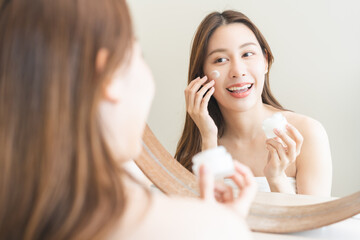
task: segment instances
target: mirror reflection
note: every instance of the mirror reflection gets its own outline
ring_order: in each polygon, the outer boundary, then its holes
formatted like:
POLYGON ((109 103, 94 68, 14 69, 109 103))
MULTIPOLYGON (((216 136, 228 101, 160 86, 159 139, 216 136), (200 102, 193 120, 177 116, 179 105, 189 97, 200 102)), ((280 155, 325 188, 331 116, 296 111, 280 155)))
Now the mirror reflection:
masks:
POLYGON ((206 16, 198 28, 194 38, 190 56, 189 83, 185 91, 186 106, 187 114, 184 129, 175 156, 181 164, 191 171, 192 157, 197 153, 211 149, 221 145, 227 149, 235 160, 239 161, 249 167, 257 178, 260 189, 267 189, 269 184, 270 190, 275 192, 330 196, 331 184, 331 155, 326 132, 320 123, 308 117, 284 109, 271 92, 269 74, 273 60, 273 56, 270 47, 258 28, 243 13, 228 10, 223 12, 214 12, 206 16), (283 123, 270 130, 269 134, 276 133, 267 139, 261 127, 267 122, 276 120, 277 115, 283 123))
MULTIPOLYGON (((356 23, 360 22, 355 10, 355 3, 351 2, 341 3, 334 1, 314 3, 307 1, 301 3, 290 3, 279 1, 268 3, 264 1, 254 3, 250 1, 218 3, 213 1, 170 3, 161 0, 151 4, 140 1, 131 1, 130 5, 138 32, 137 35, 143 47, 144 54, 154 73, 157 87, 157 91, 150 117, 149 125, 168 150, 174 154, 184 126, 186 107, 184 92, 187 86, 187 76, 191 45, 197 28, 204 17, 214 10, 235 9, 246 14, 260 30, 270 46, 275 60, 269 75, 272 93, 281 105, 297 114, 315 119, 322 124, 330 140, 333 170, 332 196, 343 196, 359 189, 359 177, 354 169, 360 168, 356 160, 359 150, 355 147, 360 143, 356 136, 360 129, 355 123, 360 114, 359 110, 352 107, 352 103, 359 100, 356 91, 359 87, 359 73, 357 61, 360 50, 356 43, 360 40, 360 34, 356 23)), ((218 70, 221 76, 225 75, 221 69, 212 69, 209 63, 209 72, 204 72, 203 77, 214 70, 218 70)), ((319 183, 318 173, 311 173, 312 181, 319 183)), ((236 159, 246 155, 234 155, 230 146, 229 150, 236 159)), ((227 146, 219 138, 219 144, 227 146)), ((305 135, 303 150, 307 139, 305 135)), ((297 129, 303 135, 303 129, 297 129)), ((268 117, 263 115, 261 121, 268 117)), ((245 147, 242 151, 250 150, 245 147)), ((286 117, 289 123, 293 123, 286 117)))

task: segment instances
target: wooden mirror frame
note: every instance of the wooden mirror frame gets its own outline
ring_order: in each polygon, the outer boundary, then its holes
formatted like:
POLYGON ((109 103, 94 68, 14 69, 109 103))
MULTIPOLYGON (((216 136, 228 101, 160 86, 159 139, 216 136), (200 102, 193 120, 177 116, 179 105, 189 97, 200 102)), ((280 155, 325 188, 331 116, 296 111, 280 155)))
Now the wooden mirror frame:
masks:
MULTIPOLYGON (((258 203, 254 202, 251 207, 247 221, 251 231, 275 233, 285 233, 309 230, 329 225, 346 219, 360 213, 360 191, 351 195, 334 200, 315 204, 296 206, 282 206, 258 203)), ((199 197, 199 189, 196 177, 173 158, 169 152, 165 149, 147 125, 143 137, 143 150, 141 155, 134 161, 143 172, 154 184, 158 188, 164 193, 168 195, 178 195, 186 197, 199 197)))

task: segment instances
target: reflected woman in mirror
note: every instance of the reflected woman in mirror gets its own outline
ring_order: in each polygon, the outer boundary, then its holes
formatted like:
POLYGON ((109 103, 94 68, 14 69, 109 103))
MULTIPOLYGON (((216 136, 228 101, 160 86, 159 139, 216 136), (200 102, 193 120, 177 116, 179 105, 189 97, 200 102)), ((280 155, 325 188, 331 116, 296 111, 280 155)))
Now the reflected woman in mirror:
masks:
POLYGON ((197 153, 221 144, 232 154, 233 158, 246 165, 252 170, 261 188, 268 188, 268 191, 329 196, 331 192, 332 172, 332 164, 328 138, 325 130, 319 122, 309 117, 286 110, 275 98, 270 89, 269 72, 274 59, 269 45, 257 27, 244 14, 234 11, 226 11, 222 13, 214 12, 205 17, 198 28, 193 41, 190 59, 188 78, 188 85, 185 91, 185 97, 187 111, 183 133, 177 147, 175 158, 190 171, 192 164, 191 159, 197 153), (262 121, 276 113, 280 113, 286 118, 288 123, 285 130, 275 129, 276 138, 267 139, 262 128, 262 121))
POLYGON ((233 178, 242 190, 239 198, 235 199, 232 194, 232 189, 222 189, 215 187, 210 173, 203 167, 200 172, 200 199, 169 198, 162 195, 151 193, 129 174, 124 168, 125 162, 138 156, 142 148, 141 141, 154 92, 154 85, 151 73, 142 57, 140 48, 134 39, 130 16, 125 0, 13 0, 3 1, 0 7, 0 210, 0 239, 225 239, 248 239, 249 232, 244 221, 256 189, 251 170, 238 163, 233 178))

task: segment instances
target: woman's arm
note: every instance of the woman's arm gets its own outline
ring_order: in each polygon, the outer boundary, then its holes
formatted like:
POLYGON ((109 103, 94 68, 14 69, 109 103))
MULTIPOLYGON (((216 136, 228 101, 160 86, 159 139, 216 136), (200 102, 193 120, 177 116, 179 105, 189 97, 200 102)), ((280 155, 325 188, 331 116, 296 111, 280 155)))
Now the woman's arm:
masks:
POLYGON ((332 174, 332 165, 330 148, 327 134, 322 124, 315 120, 304 116, 300 123, 299 121, 298 127, 304 136, 303 146, 301 152, 296 161, 296 177, 297 191, 299 194, 303 194, 323 196, 331 196, 332 174))

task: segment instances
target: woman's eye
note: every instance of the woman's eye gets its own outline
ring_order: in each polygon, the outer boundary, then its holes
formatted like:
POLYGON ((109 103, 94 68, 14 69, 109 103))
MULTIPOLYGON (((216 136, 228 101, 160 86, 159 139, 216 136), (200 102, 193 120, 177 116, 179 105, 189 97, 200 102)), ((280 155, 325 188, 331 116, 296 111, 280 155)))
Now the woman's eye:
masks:
POLYGON ((226 58, 218 58, 218 60, 217 58, 215 62, 217 63, 221 63, 226 61, 226 58))
POLYGON ((247 52, 242 56, 245 57, 249 57, 253 55, 255 55, 251 52, 247 52))

